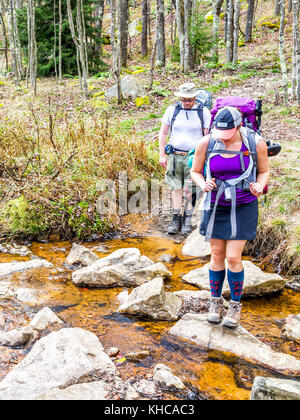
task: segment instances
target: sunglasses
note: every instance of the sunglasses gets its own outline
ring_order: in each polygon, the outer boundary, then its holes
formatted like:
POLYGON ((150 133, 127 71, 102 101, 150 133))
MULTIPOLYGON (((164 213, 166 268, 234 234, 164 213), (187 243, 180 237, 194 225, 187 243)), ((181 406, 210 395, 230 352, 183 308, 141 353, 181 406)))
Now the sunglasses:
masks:
POLYGON ((182 103, 183 102, 187 102, 191 103, 195 101, 195 98, 181 98, 182 103))

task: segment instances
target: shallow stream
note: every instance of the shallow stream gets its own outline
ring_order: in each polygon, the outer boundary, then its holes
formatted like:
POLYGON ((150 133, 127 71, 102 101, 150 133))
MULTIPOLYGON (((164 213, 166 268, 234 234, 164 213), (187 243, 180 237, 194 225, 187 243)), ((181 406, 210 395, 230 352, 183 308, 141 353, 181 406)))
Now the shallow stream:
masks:
MULTIPOLYGON (((8 280, 18 288, 31 289, 34 294, 34 302, 25 304, 0 301, 0 309, 4 312, 8 328, 14 328, 28 323, 34 314, 43 307, 48 306, 70 326, 84 328, 96 334, 105 348, 114 347, 120 348, 120 353, 114 360, 123 379, 152 379, 154 364, 164 363, 171 367, 173 373, 181 378, 188 387, 189 392, 180 394, 165 394, 155 397, 183 399, 188 398, 223 399, 249 399, 254 377, 258 375, 267 376, 283 376, 257 365, 253 365, 229 354, 204 351, 198 348, 172 340, 167 334, 174 322, 156 322, 124 316, 116 313, 119 304, 117 297, 124 288, 98 289, 78 288, 70 282, 71 272, 63 265, 72 245, 68 242, 45 243, 33 243, 30 248, 34 254, 53 263, 56 269, 41 269, 14 275, 8 280), (123 361, 123 355, 130 352, 136 352, 141 350, 149 350, 151 355, 138 362, 123 361)), ((283 340, 281 334, 282 321, 287 315, 300 313, 299 294, 286 288, 282 293, 268 297, 243 300, 242 326, 276 351, 287 353, 296 357, 300 357, 300 348, 294 342, 283 340)), ((138 247, 142 253, 156 262, 162 254, 169 254, 176 259, 171 263, 164 263, 174 275, 165 283, 167 291, 188 290, 198 290, 181 281, 181 275, 206 263, 205 259, 181 256, 182 245, 168 239, 151 236, 146 238, 116 239, 101 243, 81 244, 89 248, 102 244, 106 247, 105 252, 96 252, 101 258, 121 247, 138 247)), ((0 380, 19 362, 24 358, 28 349, 11 349, 0 346, 0 380)), ((6 254, 0 254, 0 263, 27 260, 27 257, 18 257, 6 254)))

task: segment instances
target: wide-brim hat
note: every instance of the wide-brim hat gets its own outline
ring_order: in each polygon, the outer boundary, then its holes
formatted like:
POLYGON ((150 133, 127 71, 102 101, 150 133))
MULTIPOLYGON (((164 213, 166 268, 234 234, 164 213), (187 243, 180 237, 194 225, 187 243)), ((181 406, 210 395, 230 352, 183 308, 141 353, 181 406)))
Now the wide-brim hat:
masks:
POLYGON ((196 89, 196 87, 194 83, 186 83, 180 85, 178 91, 177 91, 173 94, 178 97, 187 98, 192 98, 196 97, 198 93, 198 89, 196 89))
POLYGON ((212 135, 214 138, 229 139, 233 136, 237 128, 242 122, 242 115, 237 109, 233 107, 228 106, 220 109, 217 113, 214 120, 214 127, 212 131, 212 135))

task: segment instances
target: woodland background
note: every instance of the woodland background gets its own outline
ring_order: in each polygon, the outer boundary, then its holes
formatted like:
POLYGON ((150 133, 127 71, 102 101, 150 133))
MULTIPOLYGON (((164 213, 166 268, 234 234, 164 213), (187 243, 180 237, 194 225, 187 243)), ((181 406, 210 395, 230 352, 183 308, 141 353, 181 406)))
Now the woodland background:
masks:
MULTIPOLYGON (((262 200, 258 236, 250 251, 278 271, 300 274, 300 226, 299 109, 300 99, 299 0, 175 0, 131 0, 97 0, 0 0, 1 46, 0 73, 0 220, 2 240, 45 240, 66 239, 93 240, 107 238, 114 230, 124 228, 123 218, 116 214, 103 217, 98 214, 95 204, 99 196, 99 180, 106 177, 118 183, 119 171, 126 171, 129 179, 142 178, 150 184, 152 179, 163 180, 163 172, 158 159, 158 133, 162 112, 175 100, 173 93, 180 83, 192 80, 198 87, 208 89, 214 97, 232 95, 249 96, 263 100, 262 136, 282 143, 282 153, 271 160, 272 172, 269 194, 262 200), (129 74, 142 86, 144 93, 137 98, 123 97, 120 87, 121 78, 129 74), (108 98, 105 93, 113 85, 118 86, 116 99, 108 98)), ((156 218, 157 227, 167 223, 163 220, 156 218)))

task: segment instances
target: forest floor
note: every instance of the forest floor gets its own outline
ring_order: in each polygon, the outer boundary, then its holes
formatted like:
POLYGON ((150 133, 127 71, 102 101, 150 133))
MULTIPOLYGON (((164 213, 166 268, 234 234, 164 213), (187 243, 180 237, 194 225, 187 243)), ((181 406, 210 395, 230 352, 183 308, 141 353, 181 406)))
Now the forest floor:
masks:
MULTIPOLYGON (((78 78, 65 78, 60 86, 53 78, 38 80, 38 95, 34 97, 30 88, 23 82, 16 86, 5 74, 0 77, 0 95, 1 149, 3 160, 0 166, 0 221, 3 233, 2 239, 23 237, 51 239, 51 232, 62 236, 75 233, 78 238, 94 237, 100 231, 102 235, 116 228, 124 232, 135 231, 139 234, 152 230, 164 231, 170 216, 155 217, 140 215, 142 223, 136 222, 137 218, 133 215, 113 218, 103 221, 96 216, 94 201, 99 193, 96 186, 100 177, 116 179, 120 171, 128 171, 128 179, 142 178, 149 182, 152 178, 163 179, 163 172, 158 163, 158 135, 161 117, 165 109, 175 101, 174 92, 181 83, 193 82, 200 88, 208 89, 215 99, 220 96, 235 95, 263 99, 262 137, 281 143, 282 151, 278 156, 270 159, 271 171, 270 187, 267 197, 261 201, 259 232, 253 247, 266 262, 274 266, 278 272, 284 271, 293 274, 300 274, 300 166, 299 161, 300 139, 299 133, 300 123, 299 106, 290 99, 284 105, 278 50, 278 31, 263 29, 255 29, 253 43, 239 48, 239 62, 236 68, 224 65, 213 69, 206 60, 186 76, 180 72, 178 63, 169 61, 164 69, 155 69, 152 90, 148 89, 150 77, 150 58, 141 60, 137 51, 139 37, 132 38, 128 64, 122 75, 131 74, 143 87, 149 103, 138 107, 134 98, 125 98, 120 106, 105 97, 104 92, 114 84, 114 79, 107 70, 89 78, 90 99, 86 100, 80 95, 78 78), (34 208, 18 201, 8 208, 6 204, 23 196, 30 202, 36 203, 34 208), (48 213, 46 220, 41 220, 40 215, 46 208, 48 213), (36 147, 40 148, 39 154, 31 151, 36 147), (28 222, 28 208, 32 217, 28 222), (79 152, 73 156, 75 146, 79 152), (64 226, 58 231, 57 225, 64 226), (22 223, 25 227, 20 231, 22 223)), ((287 67, 291 70, 291 31, 287 30, 287 67)), ((224 48, 220 47, 220 63, 224 62, 224 48)), ((106 53, 110 53, 110 47, 105 45, 106 53)), ((290 18, 286 26, 291 27, 290 18)))

